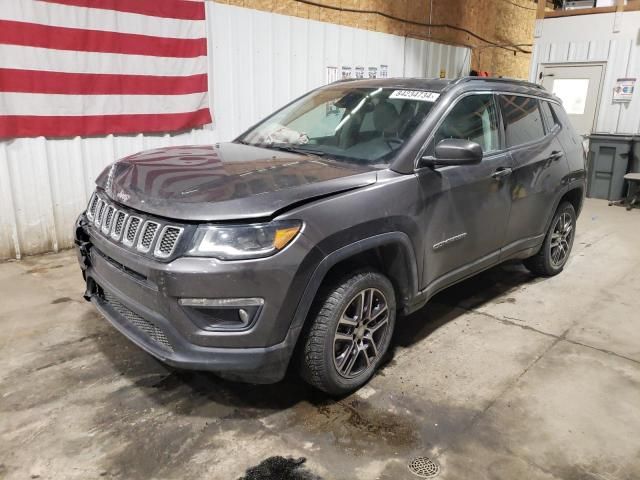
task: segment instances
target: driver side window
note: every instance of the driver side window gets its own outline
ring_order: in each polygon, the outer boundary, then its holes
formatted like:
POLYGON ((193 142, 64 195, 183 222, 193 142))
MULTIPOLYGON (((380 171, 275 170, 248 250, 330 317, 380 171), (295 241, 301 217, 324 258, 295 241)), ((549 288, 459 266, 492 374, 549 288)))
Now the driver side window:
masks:
POLYGON ((470 95, 461 99, 447 115, 439 127, 428 150, 432 155, 436 145, 442 140, 451 138, 469 140, 479 144, 482 148, 484 153, 490 153, 500 149, 500 142, 497 110, 493 95, 489 94, 481 94, 477 95, 470 95))

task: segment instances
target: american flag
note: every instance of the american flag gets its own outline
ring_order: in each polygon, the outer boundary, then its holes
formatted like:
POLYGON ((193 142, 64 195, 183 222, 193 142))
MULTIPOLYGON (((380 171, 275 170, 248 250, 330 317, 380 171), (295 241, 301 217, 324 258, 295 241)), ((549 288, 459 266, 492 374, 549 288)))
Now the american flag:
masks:
POLYGON ((45 136, 58 137, 175 131, 212 123, 208 106, 207 51, 204 1, 195 0, 0 0, 0 138, 45 136))

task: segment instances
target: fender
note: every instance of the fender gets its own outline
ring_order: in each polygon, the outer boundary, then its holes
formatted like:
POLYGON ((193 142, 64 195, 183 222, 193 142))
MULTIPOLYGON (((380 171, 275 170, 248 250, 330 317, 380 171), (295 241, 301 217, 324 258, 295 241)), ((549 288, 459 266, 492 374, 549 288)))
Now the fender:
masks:
POLYGON ((409 275, 409 281, 410 299, 402 299, 401 303, 407 303, 418 294, 418 281, 417 264, 414 250, 408 235, 402 232, 389 232, 370 237, 344 246, 327 255, 319 264, 312 275, 298 304, 290 329, 299 331, 304 323, 321 284, 331 268, 340 262, 370 249, 382 246, 395 244, 400 246, 405 254, 406 268, 409 275))
POLYGON ((564 180, 565 186, 561 188, 557 195, 552 208, 547 219, 544 232, 546 233, 550 227, 554 215, 562 198, 569 192, 573 190, 580 189, 582 190, 582 197, 580 207, 576 212, 576 216, 579 216, 584 199, 586 187, 584 183, 584 173, 581 175, 570 175, 564 180))

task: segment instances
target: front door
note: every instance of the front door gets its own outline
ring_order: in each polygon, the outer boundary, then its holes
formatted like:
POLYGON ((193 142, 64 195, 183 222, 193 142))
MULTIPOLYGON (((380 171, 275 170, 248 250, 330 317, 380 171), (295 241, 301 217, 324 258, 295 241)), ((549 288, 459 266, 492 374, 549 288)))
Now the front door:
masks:
POLYGON ((496 100, 492 94, 473 94, 461 98, 445 116, 436 131, 427 149, 427 154, 432 154, 438 142, 447 138, 457 138, 470 140, 482 145, 484 156, 480 164, 475 165, 442 167, 434 169, 422 169, 418 174, 424 207, 425 229, 425 249, 422 285, 430 294, 497 261, 504 238, 511 204, 510 189, 511 157, 502 147, 502 137, 496 100))
POLYGON ((593 132, 600 93, 604 66, 600 64, 592 65, 544 65, 540 67, 540 77, 545 88, 561 99, 564 107, 574 128, 578 134, 585 136, 593 132))

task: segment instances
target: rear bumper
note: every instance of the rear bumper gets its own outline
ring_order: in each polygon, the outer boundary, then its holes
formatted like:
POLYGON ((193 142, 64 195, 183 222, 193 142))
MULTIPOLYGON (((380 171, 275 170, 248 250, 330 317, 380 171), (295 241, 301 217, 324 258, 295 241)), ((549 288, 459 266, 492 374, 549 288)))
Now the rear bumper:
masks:
POLYGON ((81 215, 76 226, 76 246, 78 258, 87 286, 86 299, 91 301, 108 321, 135 344, 161 361, 180 368, 213 371, 229 378, 256 383, 275 383, 284 377, 301 328, 292 324, 301 289, 306 285, 299 265, 308 252, 304 239, 279 258, 272 257, 252 263, 223 262, 202 258, 179 258, 169 263, 155 262, 129 252, 101 236, 85 223, 81 215), (200 324, 191 309, 180 304, 180 300, 186 298, 232 298, 255 297, 264 299, 264 304, 255 314, 255 318, 245 330, 223 330, 200 324))

